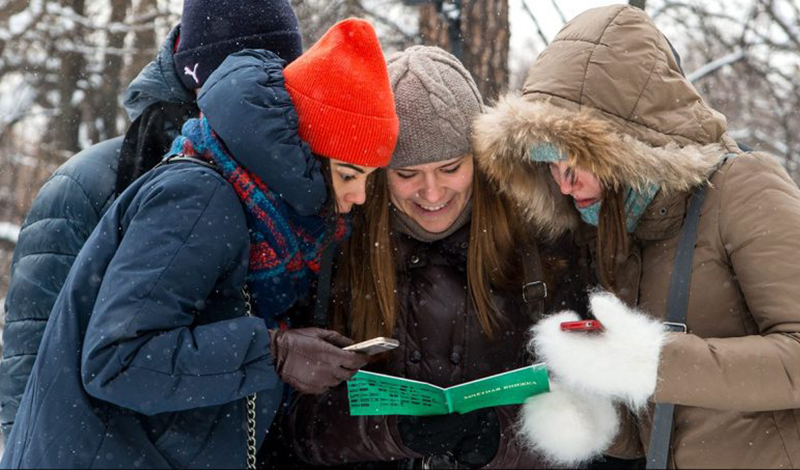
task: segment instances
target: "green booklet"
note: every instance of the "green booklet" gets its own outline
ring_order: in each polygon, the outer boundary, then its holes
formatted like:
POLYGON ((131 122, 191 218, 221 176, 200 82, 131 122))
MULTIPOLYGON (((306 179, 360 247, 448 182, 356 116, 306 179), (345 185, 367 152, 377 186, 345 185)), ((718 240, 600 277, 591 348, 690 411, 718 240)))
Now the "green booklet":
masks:
POLYGON ((414 415, 419 416, 464 413, 483 408, 523 403, 530 396, 550 391, 547 368, 543 363, 533 365, 446 388, 442 388, 428 383, 359 370, 347 383, 351 416, 388 415, 414 415))

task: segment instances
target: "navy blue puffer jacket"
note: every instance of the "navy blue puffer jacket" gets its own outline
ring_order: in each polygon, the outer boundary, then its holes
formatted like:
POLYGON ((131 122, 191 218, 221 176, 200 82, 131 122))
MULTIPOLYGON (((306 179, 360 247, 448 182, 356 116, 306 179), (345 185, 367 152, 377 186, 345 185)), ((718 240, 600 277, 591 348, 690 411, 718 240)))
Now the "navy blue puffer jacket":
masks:
MULTIPOLYGON (((128 188, 108 210, 81 250, 51 313, 36 361, 0 466, 4 468, 58 467, 79 468, 217 468, 244 467, 246 459, 246 395, 257 393, 257 434, 260 445, 279 405, 284 389, 274 369, 266 326, 261 318, 246 317, 242 292, 248 265, 249 237, 243 207, 231 185, 213 170, 193 163, 175 163, 150 171, 128 188)), ((286 164, 305 165, 312 156, 291 127, 297 120, 282 81, 280 60, 269 52, 247 51, 228 59, 209 80, 204 114, 215 115, 215 93, 265 97, 261 102, 229 98, 225 107, 241 107, 239 115, 259 120, 262 135, 280 136, 280 148, 286 164), (237 90, 223 84, 224 80, 236 80, 237 90), (263 114, 249 107, 271 110, 263 114)), ((249 170, 268 150, 233 156, 249 170)), ((253 149, 274 149, 273 141, 252 142, 253 149)))
MULTIPOLYGON (((3 434, 7 438, 14 421, 20 401, 33 366, 48 317, 75 258, 101 217, 113 202, 124 137, 120 136, 94 145, 72 157, 53 174, 40 190, 29 211, 20 233, 12 261, 11 278, 5 304, 6 324, 3 334, 4 346, 0 370, 0 424, 3 434)), ((148 107, 161 105, 190 106, 195 100, 193 93, 183 87, 174 69, 171 53, 180 28, 175 27, 166 39, 156 59, 144 68, 137 78, 129 85, 125 100, 126 110, 132 121, 136 121, 148 107)), ((163 129, 152 129, 164 135, 155 138, 169 142, 179 134, 181 125, 165 120, 163 129)))
MULTIPOLYGON (((23 224, 12 262, 11 280, 5 304, 6 324, 3 334, 4 347, 0 370, 0 426, 6 439, 15 419, 19 404, 34 363, 45 326, 57 296, 78 253, 92 231, 114 199, 123 137, 118 137, 97 144, 79 153, 59 168, 40 190, 23 224)), ((244 97, 244 89, 230 88, 228 93, 205 93, 203 106, 207 114, 212 113, 235 153, 251 160, 257 173, 273 188, 281 192, 286 202, 300 214, 309 215, 316 213, 326 198, 321 175, 310 153, 303 149, 296 133, 296 123, 288 122, 285 116, 294 115, 291 103, 285 92, 266 99, 270 106, 263 107, 251 102, 232 107, 231 102, 244 97), (260 127, 264 119, 273 120, 274 126, 260 127), (274 142, 269 152, 263 152, 265 142, 274 142)), ((147 65, 127 89, 124 103, 130 119, 134 122, 150 108, 166 104, 187 105, 195 102, 194 93, 184 88, 175 70, 172 55, 179 30, 178 26, 171 31, 155 60, 147 65)), ((260 68, 251 63, 249 69, 258 74, 259 88, 266 92, 281 77, 281 67, 260 68)), ((179 134, 181 123, 166 120, 163 129, 149 129, 164 134, 160 139, 168 143, 179 134)), ((230 73, 216 84, 230 87, 230 73)))

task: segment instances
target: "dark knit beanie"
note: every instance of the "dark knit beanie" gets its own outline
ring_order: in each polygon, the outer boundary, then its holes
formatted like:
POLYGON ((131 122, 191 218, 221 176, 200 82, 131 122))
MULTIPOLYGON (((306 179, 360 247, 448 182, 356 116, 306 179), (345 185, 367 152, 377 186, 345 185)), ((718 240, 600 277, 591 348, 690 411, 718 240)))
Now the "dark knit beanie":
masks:
POLYGON ((269 50, 290 63, 302 53, 302 42, 299 30, 298 20, 289 0, 184 0, 178 47, 173 58, 178 73, 184 85, 189 89, 200 88, 208 77, 222 62, 230 54, 248 48, 269 50))

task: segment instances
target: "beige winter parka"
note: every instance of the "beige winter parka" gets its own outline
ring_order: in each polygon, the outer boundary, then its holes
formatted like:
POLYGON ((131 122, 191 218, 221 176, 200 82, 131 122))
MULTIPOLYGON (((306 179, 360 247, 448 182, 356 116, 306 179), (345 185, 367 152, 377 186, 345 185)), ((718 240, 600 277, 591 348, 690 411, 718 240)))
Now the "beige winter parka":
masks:
MULTIPOLYGON (((530 163, 527 152, 532 143, 550 142, 568 156, 571 165, 591 171, 607 185, 635 187, 656 182, 661 188, 633 233, 631 253, 617 272, 621 298, 660 319, 665 316, 666 297, 678 237, 692 189, 710 177, 711 185, 702 209, 693 268, 688 315, 688 334, 673 333, 661 354, 654 402, 677 403, 670 461, 672 468, 800 468, 800 190, 772 156, 756 153, 742 154, 726 132, 726 119, 708 106, 683 76, 666 39, 642 11, 624 5, 592 9, 566 25, 532 67, 521 95, 506 96, 475 124, 475 138, 478 164, 508 193, 521 203, 532 225, 551 237, 572 229, 592 239, 595 229, 581 222, 569 198, 562 196, 544 164, 530 163), (737 155, 716 169, 726 154, 737 155)), ((630 458, 647 454, 653 409, 627 421, 608 454, 630 458)))

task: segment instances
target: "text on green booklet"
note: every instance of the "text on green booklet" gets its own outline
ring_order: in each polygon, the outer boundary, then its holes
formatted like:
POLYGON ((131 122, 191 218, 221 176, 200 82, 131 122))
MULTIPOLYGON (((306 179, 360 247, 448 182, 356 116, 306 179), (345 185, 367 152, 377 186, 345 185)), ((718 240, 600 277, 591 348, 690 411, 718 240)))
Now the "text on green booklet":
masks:
POLYGON ((438 387, 428 383, 364 371, 359 371, 347 383, 351 415, 356 416, 381 415, 439 415, 453 413, 465 413, 482 408, 518 404, 522 403, 531 396, 550 391, 547 370, 544 364, 538 364, 468 382, 447 388, 438 387))

